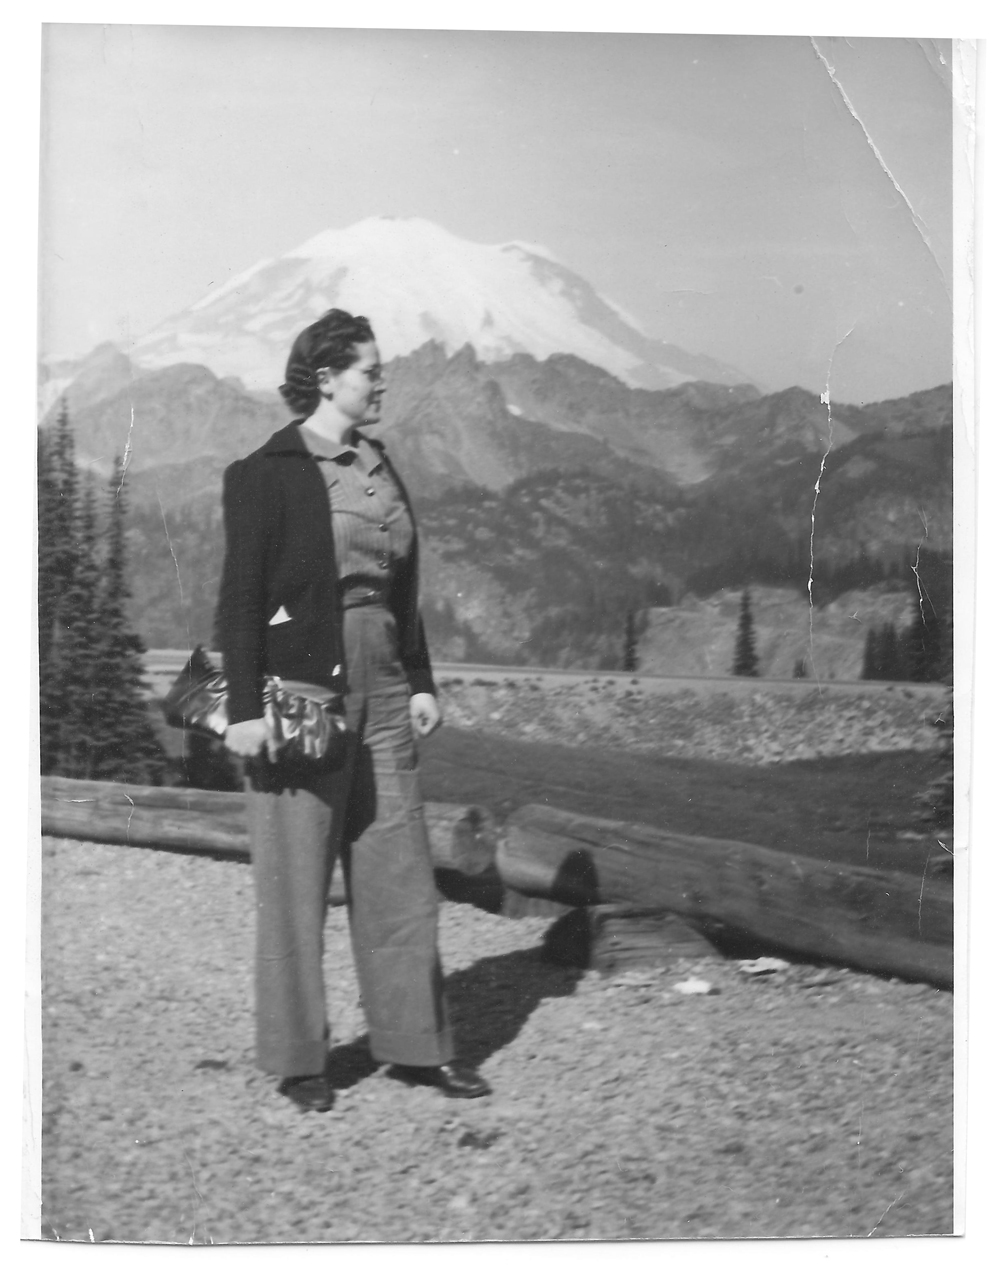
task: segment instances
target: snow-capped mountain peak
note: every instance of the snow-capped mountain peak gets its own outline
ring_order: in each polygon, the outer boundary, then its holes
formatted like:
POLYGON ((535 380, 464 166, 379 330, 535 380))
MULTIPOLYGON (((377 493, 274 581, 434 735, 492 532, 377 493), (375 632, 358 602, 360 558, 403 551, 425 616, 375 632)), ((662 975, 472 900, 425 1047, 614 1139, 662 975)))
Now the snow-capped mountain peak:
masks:
POLYGON ((218 287, 138 341, 132 356, 141 367, 154 368, 181 362, 203 363, 220 376, 236 375, 251 389, 274 388, 282 379, 287 352, 297 332, 332 306, 369 316, 385 359, 405 355, 433 339, 450 354, 470 344, 481 361, 495 362, 523 352, 542 360, 556 353, 571 353, 636 387, 670 387, 698 377, 732 384, 748 380, 732 368, 690 356, 646 335, 624 309, 604 297, 545 248, 517 241, 494 246, 469 242, 422 218, 370 217, 344 229, 325 230, 277 258, 259 262, 218 287))

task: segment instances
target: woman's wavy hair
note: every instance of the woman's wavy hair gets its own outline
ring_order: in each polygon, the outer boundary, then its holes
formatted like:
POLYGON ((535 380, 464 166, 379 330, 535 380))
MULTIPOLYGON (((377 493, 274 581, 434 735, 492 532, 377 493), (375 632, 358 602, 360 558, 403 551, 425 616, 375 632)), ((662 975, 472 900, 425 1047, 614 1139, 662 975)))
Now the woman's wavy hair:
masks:
POLYGON ((307 417, 316 412, 320 399, 317 372, 327 367, 337 374, 358 360, 357 345, 373 341, 374 335, 367 317, 332 308, 300 333, 293 343, 286 367, 285 381, 279 388, 280 393, 295 415, 307 417))

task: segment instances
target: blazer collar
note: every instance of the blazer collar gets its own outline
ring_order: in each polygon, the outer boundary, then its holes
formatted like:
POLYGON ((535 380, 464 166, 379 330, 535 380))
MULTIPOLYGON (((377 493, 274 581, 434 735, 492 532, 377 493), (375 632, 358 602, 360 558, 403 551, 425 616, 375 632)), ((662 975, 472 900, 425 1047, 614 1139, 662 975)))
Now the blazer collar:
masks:
POLYGON ((265 454, 273 454, 296 453, 308 454, 309 452, 300 434, 298 425, 302 420, 293 420, 270 437, 261 448, 261 452, 265 454))

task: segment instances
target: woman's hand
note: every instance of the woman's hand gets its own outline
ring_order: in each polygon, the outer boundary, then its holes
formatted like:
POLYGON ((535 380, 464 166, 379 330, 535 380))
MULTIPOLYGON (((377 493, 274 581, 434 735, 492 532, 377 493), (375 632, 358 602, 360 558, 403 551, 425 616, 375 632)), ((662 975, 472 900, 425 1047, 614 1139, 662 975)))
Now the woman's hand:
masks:
POLYGON ((245 758, 255 757, 266 745, 269 759, 273 762, 277 761, 278 747, 272 737, 266 720, 262 718, 245 720, 228 726, 225 735, 225 746, 232 753, 245 758))
POLYGON ((418 737, 427 737, 441 724, 441 713, 436 699, 432 693, 418 693, 410 697, 410 715, 413 729, 418 737))

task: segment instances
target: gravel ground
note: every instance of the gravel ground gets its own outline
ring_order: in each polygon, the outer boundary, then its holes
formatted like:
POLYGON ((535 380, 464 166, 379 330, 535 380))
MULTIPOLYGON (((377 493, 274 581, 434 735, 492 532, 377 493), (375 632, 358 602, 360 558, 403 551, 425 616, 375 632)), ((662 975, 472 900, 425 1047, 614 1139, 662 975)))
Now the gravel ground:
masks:
POLYGON ((43 843, 43 1231, 49 1238, 177 1243, 643 1239, 790 1236, 895 1236, 951 1231, 952 998, 933 988, 804 964, 753 977, 733 962, 710 961, 612 980, 546 964, 539 955, 547 917, 515 921, 444 903, 441 941, 459 1044, 495 1086, 494 1097, 466 1104, 390 1081, 367 1060, 342 910, 330 910, 326 945, 337 1104, 329 1115, 301 1115, 253 1065, 251 1003, 252 883, 246 866, 136 849, 45 839, 43 843), (696 976, 713 986, 709 995, 684 995, 676 986, 696 976))
POLYGON ((639 678, 632 682, 596 676, 589 680, 542 687, 497 676, 477 682, 444 677, 438 685, 447 723, 514 738, 574 745, 620 745, 634 751, 753 764, 767 764, 848 754, 937 749, 941 740, 931 723, 947 700, 944 687, 935 699, 901 685, 874 696, 867 690, 851 695, 843 691, 784 692, 771 684, 751 694, 716 692, 709 696, 687 689, 671 695, 645 690, 639 678))

